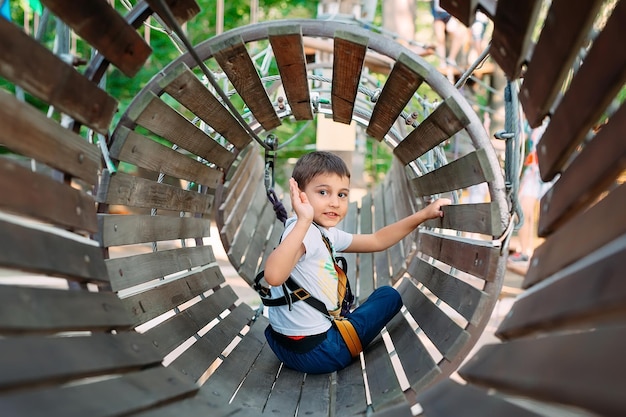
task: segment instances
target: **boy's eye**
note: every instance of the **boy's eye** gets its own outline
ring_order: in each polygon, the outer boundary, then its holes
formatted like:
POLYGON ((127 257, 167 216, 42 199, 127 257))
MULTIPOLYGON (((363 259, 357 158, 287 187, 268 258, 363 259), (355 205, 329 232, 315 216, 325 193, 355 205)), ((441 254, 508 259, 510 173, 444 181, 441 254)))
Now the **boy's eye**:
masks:
POLYGON ((326 195, 329 193, 325 190, 321 190, 318 192, 322 195, 326 195))
POLYGON ((338 194, 339 198, 346 198, 348 197, 348 193, 341 192, 338 194))

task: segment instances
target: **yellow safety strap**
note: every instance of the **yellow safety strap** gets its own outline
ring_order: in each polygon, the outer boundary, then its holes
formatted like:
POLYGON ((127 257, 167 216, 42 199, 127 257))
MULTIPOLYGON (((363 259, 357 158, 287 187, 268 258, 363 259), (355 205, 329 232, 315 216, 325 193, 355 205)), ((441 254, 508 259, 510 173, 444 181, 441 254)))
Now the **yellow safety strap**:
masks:
POLYGON ((362 350, 362 346, 360 340, 356 331, 352 323, 348 319, 340 318, 334 319, 334 323, 340 333, 350 352, 353 357, 357 357, 362 350))

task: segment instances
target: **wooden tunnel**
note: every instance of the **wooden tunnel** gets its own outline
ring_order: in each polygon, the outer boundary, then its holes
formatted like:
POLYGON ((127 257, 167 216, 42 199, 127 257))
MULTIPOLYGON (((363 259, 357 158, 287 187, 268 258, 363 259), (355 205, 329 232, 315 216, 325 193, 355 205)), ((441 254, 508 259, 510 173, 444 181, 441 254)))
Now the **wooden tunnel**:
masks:
POLYGON ((539 232, 546 240, 534 253, 521 296, 496 333, 502 340, 468 356, 483 331, 501 292, 513 211, 502 166, 477 115, 459 91, 423 59, 388 38, 346 22, 307 20, 266 22, 239 28, 194 45, 146 83, 114 124, 118 100, 97 85, 111 64, 133 78, 152 51, 135 30, 154 12, 174 31, 200 11, 193 0, 141 2, 123 18, 104 0, 77 3, 63 0, 42 0, 43 5, 99 51, 82 74, 11 23, 0 18, 0 76, 33 99, 26 102, 0 89, 0 288, 0 411, 9 416, 200 416, 309 415, 313 416, 620 415, 626 410, 620 387, 626 386, 626 362, 622 357, 626 288, 620 273, 626 248, 623 174, 626 151, 622 134, 626 120, 619 93, 626 80, 626 50, 615 47, 626 25, 626 3, 552 1, 540 37, 530 41, 542 2, 441 1, 463 24, 470 24, 478 7, 495 22, 490 54, 511 81, 522 76, 519 99, 530 125, 548 124, 537 151, 543 180, 558 179, 542 201, 539 232), (348 256, 349 277, 361 303, 378 285, 395 285, 403 296, 404 308, 352 366, 330 375, 307 375, 282 367, 267 345, 263 333, 268 320, 240 298, 226 281, 208 239, 213 221, 232 267, 249 285, 283 230, 265 193, 264 138, 288 120, 301 123, 321 117, 361 125, 369 140, 387 144, 395 158, 383 181, 351 206, 342 226, 347 231, 368 233, 417 210, 434 195, 454 196, 443 219, 429 222, 386 252, 348 256), (327 66, 306 63, 304 43, 323 39, 332 42, 334 60, 327 66), (484 203, 462 204, 455 195, 476 184, 487 184, 488 196, 484 203), (365 62, 374 54, 390 64, 379 85, 372 85, 365 62), (449 161, 440 148, 452 136, 466 144, 464 153, 449 161), (264 49, 272 63, 266 75, 255 66, 255 54, 264 49), (32 104, 51 106, 51 118, 32 104), (465 383, 449 377, 458 369, 465 383), (597 15, 606 15, 599 29, 597 15))

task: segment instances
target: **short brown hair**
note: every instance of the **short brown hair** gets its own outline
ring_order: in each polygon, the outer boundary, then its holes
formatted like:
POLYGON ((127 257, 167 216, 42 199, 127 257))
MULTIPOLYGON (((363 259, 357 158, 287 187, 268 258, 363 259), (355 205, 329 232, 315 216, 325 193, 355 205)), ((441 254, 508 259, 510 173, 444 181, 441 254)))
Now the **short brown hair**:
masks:
POLYGON ((292 177, 297 181, 299 189, 303 190, 310 181, 316 176, 322 174, 336 174, 342 177, 346 177, 350 180, 350 173, 344 161, 338 156, 329 152, 323 151, 316 151, 304 155, 298 159, 293 170, 292 177))

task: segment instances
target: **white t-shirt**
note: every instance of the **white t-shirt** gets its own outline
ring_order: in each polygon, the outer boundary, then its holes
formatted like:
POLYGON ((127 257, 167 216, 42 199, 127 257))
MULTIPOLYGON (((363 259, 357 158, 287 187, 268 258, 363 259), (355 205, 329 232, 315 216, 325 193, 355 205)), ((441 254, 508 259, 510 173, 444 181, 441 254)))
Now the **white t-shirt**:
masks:
MULTIPOLYGON (((352 243, 352 235, 336 228, 322 229, 312 224, 306 234, 303 243, 305 247, 305 253, 299 260, 291 274, 292 278, 303 288, 307 290, 312 296, 323 302, 330 311, 338 307, 337 287, 338 279, 331 256, 321 236, 321 229, 329 239, 334 250, 340 252, 346 249, 352 243)), ((273 307, 269 307, 269 320, 274 330, 282 334, 290 336, 305 336, 323 333, 331 327, 331 321, 317 310, 303 301, 299 301, 292 304, 291 312, 288 305, 273 307)), ((282 286, 271 287, 271 298, 284 297, 282 286)), ((296 218, 294 217, 287 220, 283 238, 293 230, 296 218)))

